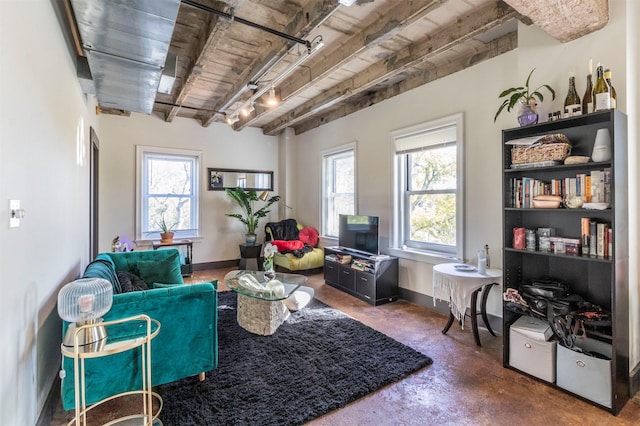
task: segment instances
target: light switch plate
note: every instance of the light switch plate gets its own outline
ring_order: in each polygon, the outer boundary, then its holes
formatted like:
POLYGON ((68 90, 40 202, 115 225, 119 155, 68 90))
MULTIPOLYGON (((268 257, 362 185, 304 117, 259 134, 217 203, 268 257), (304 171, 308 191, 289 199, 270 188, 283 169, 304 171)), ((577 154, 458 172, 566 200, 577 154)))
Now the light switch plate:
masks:
POLYGON ((13 228, 21 226, 20 225, 20 220, 21 219, 12 217, 12 213, 10 212, 20 209, 20 201, 18 200, 9 200, 9 228, 13 228))

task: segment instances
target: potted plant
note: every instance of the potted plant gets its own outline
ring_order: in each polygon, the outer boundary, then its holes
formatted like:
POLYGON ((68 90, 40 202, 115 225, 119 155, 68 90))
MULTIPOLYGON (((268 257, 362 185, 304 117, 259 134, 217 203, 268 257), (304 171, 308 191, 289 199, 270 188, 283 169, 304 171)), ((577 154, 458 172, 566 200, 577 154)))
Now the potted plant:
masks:
POLYGON ((524 86, 509 88, 500 93, 499 98, 507 97, 503 102, 494 117, 494 123, 505 107, 510 111, 517 105, 520 105, 520 111, 518 114, 518 120, 521 126, 532 124, 538 123, 538 115, 536 111, 537 101, 543 102, 544 98, 540 90, 545 87, 552 95, 552 100, 555 99, 555 91, 549 85, 545 84, 541 85, 534 90, 530 90, 529 86, 531 77, 536 68, 529 73, 524 86))
POLYGON ((279 201, 280 197, 276 195, 269 198, 261 208, 256 210, 254 207, 254 202, 260 201, 255 190, 246 191, 239 187, 234 189, 230 188, 225 189, 226 193, 240 206, 242 213, 227 213, 226 215, 240 220, 246 227, 246 240, 247 244, 255 244, 256 238, 256 230, 260 219, 266 216, 270 211, 270 206, 279 201))
POLYGON ((176 223, 170 226, 167 225, 163 214, 161 221, 158 224, 161 230, 160 236, 162 244, 163 243, 168 243, 173 241, 174 232, 171 231, 175 227, 176 223))

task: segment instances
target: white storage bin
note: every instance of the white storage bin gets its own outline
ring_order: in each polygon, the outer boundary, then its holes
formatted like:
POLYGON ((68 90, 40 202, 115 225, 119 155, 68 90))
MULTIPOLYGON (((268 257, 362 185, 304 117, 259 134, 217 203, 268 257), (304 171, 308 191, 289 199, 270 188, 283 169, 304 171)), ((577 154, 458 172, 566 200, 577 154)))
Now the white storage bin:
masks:
MULTIPOLYGON (((598 358, 560 346, 557 355, 557 386, 588 399, 605 407, 611 408, 612 404, 611 397, 612 392, 611 383, 611 361, 598 358)), ((588 352, 596 352, 611 358, 612 354, 612 345, 592 339, 577 339, 575 345, 588 352)))
POLYGON ((537 340, 546 341, 550 339, 553 334, 553 332, 548 322, 532 317, 524 315, 512 324, 511 329, 516 329, 521 334, 537 340))
POLYGON ((510 332, 509 355, 509 365, 531 375, 551 383, 555 382, 555 374, 556 350, 557 342, 539 340, 522 333, 516 328, 511 327, 510 332))

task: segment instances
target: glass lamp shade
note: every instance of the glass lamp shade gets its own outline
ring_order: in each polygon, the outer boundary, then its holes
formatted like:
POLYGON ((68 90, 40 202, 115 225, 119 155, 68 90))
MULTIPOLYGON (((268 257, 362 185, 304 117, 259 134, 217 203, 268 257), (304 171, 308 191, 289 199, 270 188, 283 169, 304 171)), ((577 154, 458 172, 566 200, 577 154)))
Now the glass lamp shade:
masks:
MULTIPOLYGON (((74 346, 75 331, 77 327, 90 324, 96 324, 102 321, 101 317, 111 309, 113 296, 112 284, 108 281, 100 278, 83 278, 69 283, 62 288, 58 295, 58 314, 64 320, 72 323, 69 327, 64 338, 63 345, 70 347, 74 346)), ((106 330, 102 325, 85 329, 78 335, 78 345, 86 350, 97 350, 106 340, 106 330)))

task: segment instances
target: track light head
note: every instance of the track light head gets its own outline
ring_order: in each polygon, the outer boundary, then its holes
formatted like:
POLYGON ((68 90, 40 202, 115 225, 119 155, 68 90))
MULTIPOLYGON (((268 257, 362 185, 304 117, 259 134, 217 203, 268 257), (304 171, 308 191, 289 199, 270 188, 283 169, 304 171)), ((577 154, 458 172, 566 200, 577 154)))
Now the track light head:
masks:
POLYGON ((227 124, 232 125, 239 121, 239 118, 237 114, 232 114, 234 115, 227 116, 226 119, 227 124))
POLYGON ((253 105, 253 103, 246 105, 245 105, 240 111, 243 117, 248 117, 255 109, 253 105))
POLYGON ((267 98, 267 104, 270 106, 275 106, 279 104, 277 97, 276 99, 275 91, 275 87, 274 89, 273 85, 269 91, 269 94, 267 98))

